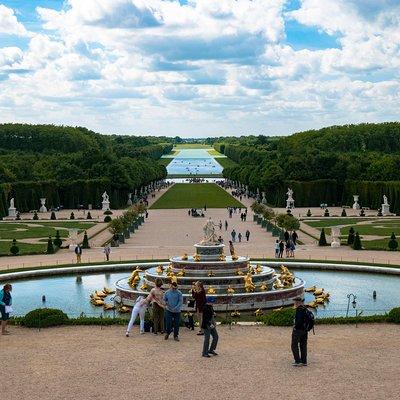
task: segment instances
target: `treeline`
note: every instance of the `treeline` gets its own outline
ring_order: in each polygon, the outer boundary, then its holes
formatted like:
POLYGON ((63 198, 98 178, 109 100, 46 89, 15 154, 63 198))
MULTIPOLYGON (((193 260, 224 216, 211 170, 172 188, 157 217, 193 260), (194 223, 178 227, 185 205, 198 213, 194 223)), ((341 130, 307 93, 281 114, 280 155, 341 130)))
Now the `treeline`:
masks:
POLYGON ((101 194, 107 190, 114 208, 126 205, 127 193, 155 181, 166 177, 166 168, 153 161, 172 151, 172 144, 165 138, 157 138, 102 135, 81 127, 67 127, 48 125, 0 124, 0 186, 1 196, 0 215, 6 215, 7 205, 10 198, 14 197, 17 209, 22 212, 39 208, 41 197, 46 197, 48 206, 74 208, 79 204, 97 206, 101 200, 101 194))
POLYGON ((366 207, 380 208, 384 194, 388 196, 392 212, 400 213, 400 195, 399 182, 400 160, 400 123, 384 123, 337 126, 299 133, 279 139, 254 137, 246 138, 228 138, 214 144, 214 148, 240 164, 238 167, 224 169, 224 176, 248 185, 253 191, 257 188, 267 193, 267 198, 271 205, 285 206, 285 193, 289 185, 295 192, 296 206, 317 206, 322 203, 341 205, 352 205, 352 194, 359 194, 361 203, 366 207))

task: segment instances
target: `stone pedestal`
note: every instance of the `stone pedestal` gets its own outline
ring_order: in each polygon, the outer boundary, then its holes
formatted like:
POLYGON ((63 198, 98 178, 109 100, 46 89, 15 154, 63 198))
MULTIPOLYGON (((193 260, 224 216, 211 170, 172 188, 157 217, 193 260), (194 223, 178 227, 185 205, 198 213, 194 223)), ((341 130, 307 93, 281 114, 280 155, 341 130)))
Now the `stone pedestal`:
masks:
POLYGON ((353 195, 353 198, 354 202, 352 208, 355 210, 359 210, 361 208, 358 202, 359 198, 359 195, 353 195))
POLYGON ((382 204, 382 215, 384 216, 390 214, 390 205, 388 204, 382 204))
POLYGON ((16 217, 17 215, 16 211, 17 211, 15 207, 10 207, 8 210, 8 216, 11 217, 16 217))
POLYGON ((103 201, 102 204, 102 211, 106 211, 110 209, 110 202, 108 201, 103 201))

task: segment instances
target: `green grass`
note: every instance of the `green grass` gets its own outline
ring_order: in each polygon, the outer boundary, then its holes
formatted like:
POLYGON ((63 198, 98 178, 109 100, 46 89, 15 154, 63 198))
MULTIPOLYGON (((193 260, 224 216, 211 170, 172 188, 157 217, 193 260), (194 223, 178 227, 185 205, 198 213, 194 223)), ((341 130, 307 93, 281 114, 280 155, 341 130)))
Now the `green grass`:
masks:
POLYGON ((157 162, 160 164, 165 166, 166 168, 169 164, 173 159, 174 158, 172 158, 160 158, 157 162))
POLYGON ((212 150, 207 150, 208 153, 212 156, 219 156, 226 157, 221 153, 219 152, 214 149, 210 149, 212 150))
POLYGON ((325 219, 320 219, 313 221, 304 220, 303 222, 308 225, 312 227, 319 228, 323 228, 341 225, 348 225, 355 224, 359 222, 367 220, 367 218, 327 218, 325 219))
POLYGON ((193 143, 184 143, 175 145, 173 150, 186 149, 202 149, 206 148, 210 150, 211 146, 207 144, 193 143))
POLYGON ((197 174, 193 175, 183 174, 168 174, 168 178, 209 178, 221 178, 224 176, 221 174, 197 174))
MULTIPOLYGON (((47 240, 46 243, 40 244, 32 244, 17 242, 17 245, 19 249, 19 255, 38 254, 42 254, 46 252, 47 246, 47 240)), ((12 242, 11 239, 8 243, 8 241, 0 241, 0 256, 9 255, 11 255, 10 251, 10 247, 11 247, 12 242)))
POLYGON ((158 209, 203 208, 206 204, 208 208, 224 208, 231 206, 244 207, 242 203, 241 203, 217 185, 212 183, 205 183, 203 184, 175 184, 149 208, 154 209, 158 209))
MULTIPOLYGON (((369 250, 386 250, 390 251, 389 247, 388 249, 388 244, 390 240, 390 237, 379 239, 368 241, 366 240, 361 242, 364 249, 369 250)), ((397 250, 398 251, 400 250, 399 246, 397 250)), ((398 242, 399 242, 399 238, 397 237, 398 242)))
POLYGON ((238 165, 236 162, 231 159, 226 157, 227 158, 215 158, 215 159, 223 168, 227 168, 234 167, 238 165))

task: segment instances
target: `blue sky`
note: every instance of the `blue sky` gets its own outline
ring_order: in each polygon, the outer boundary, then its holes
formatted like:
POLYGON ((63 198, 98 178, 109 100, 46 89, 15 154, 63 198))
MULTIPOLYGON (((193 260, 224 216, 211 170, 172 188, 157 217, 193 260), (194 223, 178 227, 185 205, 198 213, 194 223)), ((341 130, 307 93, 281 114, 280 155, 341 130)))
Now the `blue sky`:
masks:
POLYGON ((105 133, 200 136, 255 134, 282 135, 297 131, 335 124, 397 120, 399 106, 400 2, 393 0, 364 0, 362 7, 357 0, 178 0, 0 0, 0 122, 20 122, 80 125, 105 133))

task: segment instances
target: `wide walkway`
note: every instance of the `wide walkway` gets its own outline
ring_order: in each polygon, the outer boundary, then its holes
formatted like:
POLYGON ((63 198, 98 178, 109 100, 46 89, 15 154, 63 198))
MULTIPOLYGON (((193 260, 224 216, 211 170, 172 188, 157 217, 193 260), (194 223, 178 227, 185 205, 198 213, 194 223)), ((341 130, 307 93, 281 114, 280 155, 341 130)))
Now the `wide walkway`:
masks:
POLYGON ((291 367, 292 358, 290 348, 291 328, 252 326, 218 327, 220 337, 219 356, 207 359, 201 357, 202 337, 196 336, 196 331, 181 330, 179 343, 151 334, 139 335, 135 326, 130 338, 124 337, 124 326, 105 327, 101 330, 99 326, 49 328, 41 330, 10 327, 13 335, 0 337, 1 356, 6 366, 2 370, 1 398, 9 400, 27 399, 31 400, 100 399, 221 400, 266 399, 305 400, 313 398, 328 400, 349 400, 353 399, 374 400, 395 400, 399 399, 400 349, 400 338, 398 325, 380 325, 338 326, 316 326, 316 336, 309 335, 309 367, 291 367))

